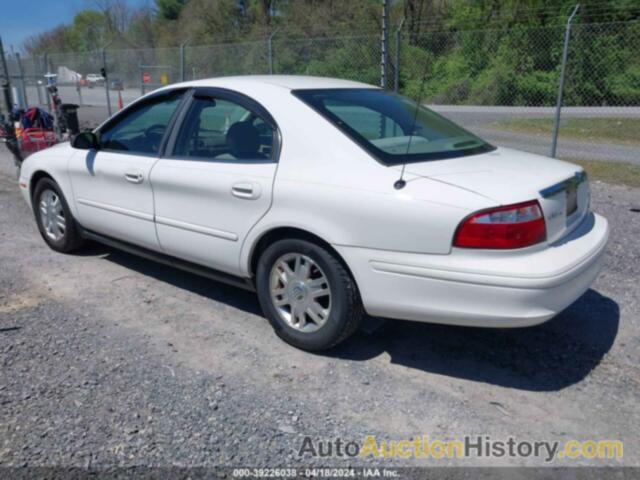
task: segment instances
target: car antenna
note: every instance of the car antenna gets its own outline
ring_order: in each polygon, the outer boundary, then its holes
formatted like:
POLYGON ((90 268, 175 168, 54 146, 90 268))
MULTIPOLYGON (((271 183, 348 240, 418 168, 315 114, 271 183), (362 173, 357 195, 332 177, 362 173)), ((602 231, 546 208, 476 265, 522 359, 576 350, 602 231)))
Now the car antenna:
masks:
MULTIPOLYGON (((417 120, 418 113, 423 99, 424 88, 427 76, 427 72, 425 72, 421 81, 420 88, 418 94, 413 120, 411 127, 409 139, 407 146, 406 155, 410 154, 409 153, 417 120)), ((404 179, 404 175, 407 161, 404 161, 402 167, 400 177, 393 185, 396 190, 401 190, 406 186, 406 182, 404 179)))

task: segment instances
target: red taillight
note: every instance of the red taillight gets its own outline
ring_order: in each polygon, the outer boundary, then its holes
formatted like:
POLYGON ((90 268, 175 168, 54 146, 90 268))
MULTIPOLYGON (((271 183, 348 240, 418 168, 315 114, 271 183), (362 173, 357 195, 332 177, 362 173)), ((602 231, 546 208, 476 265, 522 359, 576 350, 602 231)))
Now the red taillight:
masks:
POLYGON ((511 249, 527 247, 544 241, 546 237, 546 228, 544 218, 538 200, 494 208, 478 212, 468 217, 461 223, 456 232, 453 243, 454 247, 471 248, 498 249, 511 249))

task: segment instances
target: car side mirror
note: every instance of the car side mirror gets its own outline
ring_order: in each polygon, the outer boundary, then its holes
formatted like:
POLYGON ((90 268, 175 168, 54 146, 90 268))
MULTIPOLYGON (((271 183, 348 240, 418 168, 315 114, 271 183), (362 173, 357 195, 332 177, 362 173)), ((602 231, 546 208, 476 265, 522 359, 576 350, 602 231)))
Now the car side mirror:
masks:
POLYGON ((87 132, 82 132, 76 135, 72 138, 71 145, 74 149, 88 150, 93 149, 98 149, 99 145, 97 135, 90 131, 85 131, 87 132))

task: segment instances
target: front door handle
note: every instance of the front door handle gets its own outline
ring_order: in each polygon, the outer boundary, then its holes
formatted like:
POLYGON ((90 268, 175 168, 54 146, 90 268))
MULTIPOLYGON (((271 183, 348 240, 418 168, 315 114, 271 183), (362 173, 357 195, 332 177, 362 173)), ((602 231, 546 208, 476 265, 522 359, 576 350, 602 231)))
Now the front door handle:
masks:
POLYGON ((246 182, 241 182, 233 185, 232 187, 231 194, 239 198, 252 200, 258 198, 261 194, 261 189, 259 184, 246 182))
POLYGON ((126 180, 130 182, 135 184, 139 184, 142 183, 144 178, 142 173, 138 171, 127 171, 124 175, 126 180))

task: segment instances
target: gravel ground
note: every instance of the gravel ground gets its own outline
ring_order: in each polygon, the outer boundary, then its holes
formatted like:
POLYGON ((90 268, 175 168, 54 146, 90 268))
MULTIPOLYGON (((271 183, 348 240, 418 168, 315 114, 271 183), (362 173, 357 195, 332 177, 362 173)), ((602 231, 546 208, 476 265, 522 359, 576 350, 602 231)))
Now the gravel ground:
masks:
POLYGON ((415 465, 543 465, 543 459, 384 460, 339 458, 328 459, 298 458, 303 438, 361 440, 370 433, 382 440, 404 439, 427 434, 432 438, 451 439, 467 434, 526 440, 620 439, 625 442, 624 460, 558 460, 554 465, 640 465, 639 354, 640 190, 597 183, 592 186, 592 207, 611 221, 612 233, 604 269, 594 287, 564 313, 542 326, 517 330, 490 330, 439 326, 397 321, 382 323, 370 320, 365 329, 328 354, 314 355, 290 348, 274 335, 251 294, 97 245, 78 255, 60 255, 48 249, 38 233, 31 213, 20 196, 7 154, 1 153, 0 164, 0 466, 188 466, 415 465))

